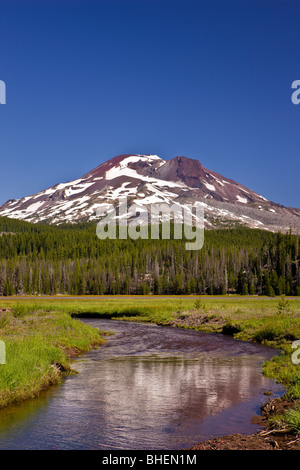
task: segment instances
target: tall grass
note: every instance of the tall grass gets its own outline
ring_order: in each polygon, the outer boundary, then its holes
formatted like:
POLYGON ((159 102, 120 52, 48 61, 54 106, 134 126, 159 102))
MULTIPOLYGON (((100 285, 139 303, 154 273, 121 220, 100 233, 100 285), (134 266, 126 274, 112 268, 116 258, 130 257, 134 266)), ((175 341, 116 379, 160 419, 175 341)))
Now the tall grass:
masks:
POLYGON ((36 396, 39 392, 50 385, 60 383, 62 376, 62 372, 71 372, 69 355, 71 351, 75 353, 86 351, 96 344, 100 344, 104 341, 98 330, 72 318, 69 314, 55 311, 33 309, 28 304, 15 310, 2 312, 0 316, 0 339, 5 342, 6 355, 6 363, 0 366, 0 408, 12 402, 36 396))
POLYGON ((300 432, 300 406, 299 406, 295 409, 290 409, 285 412, 284 416, 284 420, 290 428, 294 433, 299 434, 300 432))

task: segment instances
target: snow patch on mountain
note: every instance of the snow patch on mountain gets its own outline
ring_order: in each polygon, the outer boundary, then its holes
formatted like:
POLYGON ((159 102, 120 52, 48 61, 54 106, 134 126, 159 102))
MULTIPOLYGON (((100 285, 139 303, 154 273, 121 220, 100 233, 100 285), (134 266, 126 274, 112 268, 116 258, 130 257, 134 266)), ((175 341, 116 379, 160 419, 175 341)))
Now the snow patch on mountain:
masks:
POLYGON ((263 196, 219 174, 204 168, 199 161, 185 157, 176 157, 170 160, 164 160, 156 155, 119 155, 103 163, 85 175, 75 180, 59 184, 33 195, 17 199, 10 199, 0 207, 0 215, 35 222, 48 222, 53 224, 74 223, 84 220, 96 220, 99 205, 108 204, 116 206, 121 198, 127 198, 129 206, 136 203, 143 212, 153 204, 176 204, 189 210, 191 206, 203 205, 205 213, 205 223, 207 228, 227 227, 238 224, 275 231, 280 230, 288 230, 290 226, 300 231, 300 210, 283 206, 269 201, 263 196))
POLYGON ((238 201, 242 203, 247 204, 248 202, 247 198, 239 196, 240 195, 235 196, 237 197, 238 201))

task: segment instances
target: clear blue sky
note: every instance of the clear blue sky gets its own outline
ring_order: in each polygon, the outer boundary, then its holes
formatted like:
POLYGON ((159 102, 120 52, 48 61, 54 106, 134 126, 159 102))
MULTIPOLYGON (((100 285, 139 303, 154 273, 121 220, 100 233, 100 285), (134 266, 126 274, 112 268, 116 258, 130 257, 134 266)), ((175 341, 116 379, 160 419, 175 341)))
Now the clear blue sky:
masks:
POLYGON ((289 206, 300 207, 299 174, 300 107, 291 103, 292 82, 300 78, 300 0, 81 0, 0 0, 0 80, 5 81, 7 89, 7 105, 0 105, 0 155, 1 169, 0 202, 34 193, 60 182, 78 178, 107 159, 122 153, 152 153, 166 159, 181 155, 199 159, 204 166, 236 180, 272 200, 289 206))

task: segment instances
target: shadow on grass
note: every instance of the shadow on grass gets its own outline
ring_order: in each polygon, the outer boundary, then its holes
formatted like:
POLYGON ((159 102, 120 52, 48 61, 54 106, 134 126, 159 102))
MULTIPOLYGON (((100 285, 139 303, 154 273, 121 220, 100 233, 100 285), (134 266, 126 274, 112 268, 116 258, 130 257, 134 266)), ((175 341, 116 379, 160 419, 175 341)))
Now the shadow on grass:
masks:
POLYGON ((142 312, 138 309, 132 308, 128 308, 130 309, 125 309, 120 311, 102 312, 97 312, 83 311, 76 313, 71 313, 71 316, 75 318, 96 318, 103 319, 122 318, 127 316, 130 317, 136 317, 141 316, 142 312))

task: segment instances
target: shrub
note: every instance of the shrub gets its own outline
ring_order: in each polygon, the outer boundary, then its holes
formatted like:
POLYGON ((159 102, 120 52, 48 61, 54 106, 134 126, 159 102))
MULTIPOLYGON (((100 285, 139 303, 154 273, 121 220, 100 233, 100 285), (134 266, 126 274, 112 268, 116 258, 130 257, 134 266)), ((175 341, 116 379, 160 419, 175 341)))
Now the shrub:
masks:
POLYGON ((200 310, 205 308, 205 304, 203 303, 201 299, 196 299, 194 303, 194 307, 196 310, 200 310))
POLYGON ((278 303, 277 307, 277 311, 278 315, 284 315, 290 312, 290 302, 286 299, 284 295, 282 295, 280 300, 278 303))
POLYGON ((15 318, 18 318, 24 316, 27 312, 28 311, 26 307, 26 305, 17 304, 13 309, 13 314, 15 318))
POLYGON ((293 432, 298 433, 300 433, 300 405, 298 408, 294 409, 290 409, 286 411, 284 417, 284 421, 286 422, 293 432))
POLYGON ((254 340, 255 341, 261 343, 264 341, 274 341, 280 334, 278 330, 273 326, 267 326, 259 330, 255 333, 253 338, 254 340))
POLYGON ((235 323, 229 322, 228 322, 223 326, 222 331, 222 333, 225 335, 232 335, 232 336, 237 333, 241 332, 242 330, 241 326, 235 323))

